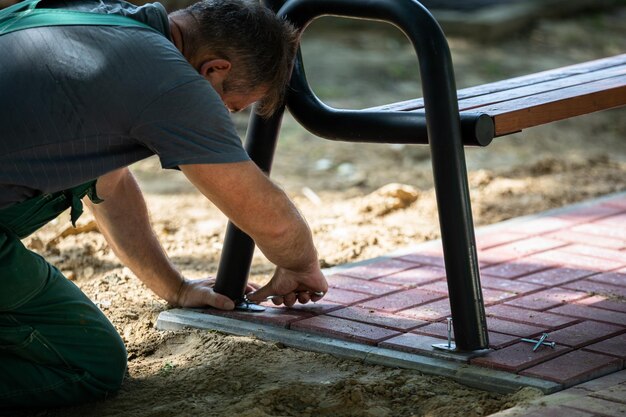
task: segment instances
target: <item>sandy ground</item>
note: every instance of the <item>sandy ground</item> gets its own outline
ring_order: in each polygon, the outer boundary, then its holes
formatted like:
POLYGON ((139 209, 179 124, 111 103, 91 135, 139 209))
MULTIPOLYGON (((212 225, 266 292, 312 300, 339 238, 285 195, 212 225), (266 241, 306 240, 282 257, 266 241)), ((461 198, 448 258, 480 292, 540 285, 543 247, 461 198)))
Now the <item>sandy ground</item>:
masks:
MULTIPOLYGON (((63 216, 26 240, 29 246, 45 255, 82 288, 105 312, 125 340, 129 356, 129 374, 120 394, 101 403, 71 408, 32 412, 17 415, 60 416, 338 416, 484 416, 540 395, 529 389, 510 395, 481 392, 443 378, 424 375, 414 371, 386 368, 288 348, 252 338, 197 331, 161 332, 154 329, 157 314, 169 307, 150 293, 114 256, 86 214, 77 233, 63 216)), ((309 135, 287 116, 272 175, 296 201, 310 223, 324 267, 371 258, 439 236, 429 157, 427 147, 332 143, 309 135)), ((626 189, 626 121, 624 110, 614 110, 557 123, 501 139, 486 149, 469 149, 467 155, 475 224, 484 225, 626 189)), ((417 96, 414 59, 407 42, 383 29, 372 33, 320 30, 305 38, 305 53, 311 81, 321 97, 336 106, 365 107, 417 96), (343 62, 332 61, 323 51, 331 45, 343 62)), ((564 21, 541 22, 532 32, 494 44, 478 44, 459 39, 450 40, 460 87, 625 52, 626 28, 619 26, 626 15, 626 8, 612 12, 564 21)), ((178 172, 160 172, 157 160, 151 159, 134 166, 150 206, 155 230, 173 260, 189 278, 205 277, 216 272, 226 220, 190 186, 178 172)), ((260 254, 254 257, 252 280, 263 283, 273 268, 260 254)), ((246 119, 238 116, 237 123, 243 129, 246 119)))

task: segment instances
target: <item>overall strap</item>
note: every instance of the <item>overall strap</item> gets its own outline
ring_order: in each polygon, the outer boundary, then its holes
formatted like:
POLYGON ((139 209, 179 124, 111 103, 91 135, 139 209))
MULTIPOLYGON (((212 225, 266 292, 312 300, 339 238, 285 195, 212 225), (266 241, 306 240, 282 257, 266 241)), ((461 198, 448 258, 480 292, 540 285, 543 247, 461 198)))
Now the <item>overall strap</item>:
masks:
POLYGON ((105 14, 58 9, 34 9, 40 0, 25 0, 0 11, 0 36, 9 33, 20 30, 39 27, 54 26, 70 26, 74 25, 85 26, 116 26, 133 27, 147 29, 154 31, 162 35, 159 31, 148 25, 126 16, 111 14, 105 14))

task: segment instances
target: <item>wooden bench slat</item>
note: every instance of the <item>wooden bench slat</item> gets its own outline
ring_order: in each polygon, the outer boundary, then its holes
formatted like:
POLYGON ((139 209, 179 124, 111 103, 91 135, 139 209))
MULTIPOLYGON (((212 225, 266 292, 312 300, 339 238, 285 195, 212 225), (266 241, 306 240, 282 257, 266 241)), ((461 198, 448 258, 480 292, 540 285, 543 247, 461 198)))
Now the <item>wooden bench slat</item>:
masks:
POLYGON ((460 112, 476 108, 536 95, 567 88, 571 88, 606 79, 626 74, 626 64, 598 71, 545 82, 494 93, 483 96, 467 98, 459 101, 460 112))
MULTIPOLYGON (((518 88, 549 82, 596 72, 615 67, 626 65, 626 54, 616 56, 597 60, 556 69, 541 72, 533 74, 464 89, 457 92, 458 97, 460 101, 466 100, 472 98, 479 100, 479 97, 502 92, 518 88)), ((421 109, 424 107, 423 99, 421 98, 375 107, 366 110, 389 111, 413 111, 421 109)))
POLYGON ((470 112, 486 113, 494 119, 496 137, 516 132, 526 128, 610 108, 622 106, 626 103, 626 74, 599 81, 548 92, 473 109, 470 112))

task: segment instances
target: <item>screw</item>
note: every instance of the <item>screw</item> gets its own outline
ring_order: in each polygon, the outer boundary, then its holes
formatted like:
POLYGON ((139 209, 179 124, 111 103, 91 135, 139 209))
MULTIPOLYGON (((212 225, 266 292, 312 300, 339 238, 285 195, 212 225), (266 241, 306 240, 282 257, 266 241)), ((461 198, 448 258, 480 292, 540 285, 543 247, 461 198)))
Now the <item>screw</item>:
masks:
MULTIPOLYGON (((541 345, 548 346, 554 349, 556 345, 556 343, 554 342, 549 342, 543 341, 541 345)), ((521 341, 531 343, 535 343, 535 344, 539 341, 532 339, 528 339, 522 338, 521 341)))

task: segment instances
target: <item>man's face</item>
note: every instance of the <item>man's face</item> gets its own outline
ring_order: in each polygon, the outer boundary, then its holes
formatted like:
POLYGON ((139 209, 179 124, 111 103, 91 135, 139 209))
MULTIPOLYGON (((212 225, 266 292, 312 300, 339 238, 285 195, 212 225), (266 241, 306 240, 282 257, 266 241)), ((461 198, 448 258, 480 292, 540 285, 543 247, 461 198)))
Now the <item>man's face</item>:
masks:
POLYGON ((211 83, 216 91, 220 96, 224 104, 230 112, 234 113, 243 110, 252 104, 264 98, 267 93, 267 87, 258 87, 249 92, 241 93, 233 91, 229 87, 228 78, 222 82, 216 83, 211 83))

